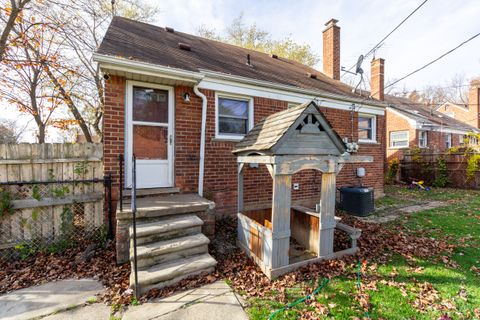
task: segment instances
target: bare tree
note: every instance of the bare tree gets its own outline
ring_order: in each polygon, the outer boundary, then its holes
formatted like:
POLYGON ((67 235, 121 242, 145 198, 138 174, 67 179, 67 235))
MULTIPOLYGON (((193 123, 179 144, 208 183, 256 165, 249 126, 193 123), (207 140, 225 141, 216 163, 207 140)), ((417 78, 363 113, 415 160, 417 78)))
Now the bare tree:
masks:
POLYGON ((51 118, 56 109, 62 104, 62 100, 58 95, 58 89, 51 82, 41 62, 46 56, 53 60, 58 54, 59 47, 54 43, 54 39, 48 28, 44 25, 38 25, 31 29, 27 19, 22 22, 17 24, 14 28, 15 32, 22 40, 14 47, 6 52, 5 58, 1 64, 2 72, 0 91, 0 99, 9 104, 14 106, 22 113, 31 115, 37 126, 37 139, 39 143, 45 143, 47 126, 51 123, 51 118))
POLYGON ((0 144, 15 144, 20 142, 20 139, 23 133, 23 129, 22 131, 17 125, 16 121, 10 120, 0 120, 0 144))
POLYGON ((2 61, 7 47, 8 40, 17 21, 21 18, 22 12, 26 6, 31 0, 10 0, 8 5, 6 0, 2 0, 0 8, 0 21, 2 21, 3 26, 3 30, 0 36, 0 61, 2 61))
POLYGON ((102 137, 102 130, 101 126, 104 107, 104 94, 103 90, 104 82, 99 67, 92 59, 93 52, 98 48, 112 18, 114 14, 137 20, 148 21, 158 13, 158 7, 146 4, 141 0, 130 0, 116 1, 113 6, 111 0, 78 0, 74 1, 61 1, 51 8, 44 18, 56 27, 57 37, 61 39, 64 59, 62 64, 44 61, 44 66, 51 80, 59 90, 69 111, 80 128, 86 140, 91 142, 93 134, 102 137), (66 72, 73 72, 76 77, 71 77, 65 82, 58 81, 57 76, 63 77, 66 72))
POLYGON ((466 105, 468 104, 468 82, 466 79, 465 75, 457 74, 450 79, 445 85, 426 85, 422 90, 413 89, 408 95, 409 99, 415 102, 422 103, 433 108, 434 108, 448 102, 453 104, 466 105))
POLYGON ((249 26, 245 25, 243 18, 243 14, 240 14, 227 28, 224 36, 218 34, 215 29, 210 29, 203 25, 198 28, 197 34, 203 37, 232 44, 249 49, 267 53, 271 53, 286 58, 296 61, 309 66, 313 66, 319 62, 319 57, 311 49, 309 45, 305 44, 298 44, 289 36, 281 40, 272 40, 270 35, 267 31, 259 29, 255 24, 249 26))

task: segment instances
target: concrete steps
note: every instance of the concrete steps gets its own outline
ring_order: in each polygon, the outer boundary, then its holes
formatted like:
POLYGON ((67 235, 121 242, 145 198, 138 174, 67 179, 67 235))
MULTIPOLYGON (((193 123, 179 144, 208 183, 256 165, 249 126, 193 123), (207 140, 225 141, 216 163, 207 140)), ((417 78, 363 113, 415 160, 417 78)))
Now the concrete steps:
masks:
MULTIPOLYGON (((166 188, 155 188, 141 189, 137 189, 137 198, 144 197, 161 195, 178 194, 180 191, 180 189, 175 187, 168 187, 166 188)), ((123 191, 123 195, 125 199, 130 199, 131 197, 131 189, 124 189, 123 191)))
MULTIPOLYGON (((186 214, 188 215, 184 215, 160 218, 160 220, 155 220, 151 222, 141 222, 137 224, 137 246, 143 244, 180 237, 201 233, 201 228, 203 224, 202 220, 196 216, 186 214)), ((131 226, 129 231, 131 239, 133 235, 133 230, 131 226)))
MULTIPOLYGON (((217 262, 208 253, 204 253, 177 260, 155 265, 146 269, 139 270, 138 273, 139 294, 142 294, 153 288, 160 288, 174 284, 181 280, 191 276, 197 275, 204 272, 213 272, 217 262)), ((134 275, 132 271, 130 278, 131 287, 134 282, 134 275)))
MULTIPOLYGON (((197 200, 188 202, 177 201, 182 196, 177 194, 175 203, 169 203, 168 196, 158 200, 154 198, 139 198, 137 204, 137 225, 136 229, 137 241, 137 260, 138 288, 135 288, 134 277, 133 227, 129 226, 128 233, 130 245, 129 257, 132 267, 130 278, 130 287, 136 289, 140 295, 153 288, 160 288, 171 285, 185 278, 205 272, 212 272, 217 262, 208 253, 209 239, 201 233, 203 221, 196 215, 208 209, 211 203, 197 200)), ((131 215, 129 209, 116 213, 122 215, 131 215)))
MULTIPOLYGON (((137 264, 139 268, 149 267, 153 265, 187 257, 193 255, 208 252, 208 245, 210 241, 207 237, 200 233, 197 234, 150 243, 142 245, 137 245, 137 264)), ((131 260, 133 263, 133 247, 130 254, 131 260)))

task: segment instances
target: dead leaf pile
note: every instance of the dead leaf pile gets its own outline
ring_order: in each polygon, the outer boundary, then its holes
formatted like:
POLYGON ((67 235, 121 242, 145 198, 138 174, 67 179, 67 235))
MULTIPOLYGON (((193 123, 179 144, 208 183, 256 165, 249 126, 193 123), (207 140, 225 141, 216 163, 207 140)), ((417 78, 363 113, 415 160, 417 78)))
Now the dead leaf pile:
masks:
MULTIPOLYGON (((218 262, 217 268, 213 274, 197 276, 183 280, 173 286, 160 289, 152 289, 142 297, 141 302, 152 298, 168 296, 177 291, 182 291, 216 281, 218 279, 226 279, 235 290, 250 297, 263 297, 272 292, 276 292, 275 299, 283 303, 288 302, 286 289, 304 282, 312 283, 312 287, 306 286, 302 288, 304 295, 311 294, 324 277, 330 278, 347 274, 346 270, 355 266, 357 258, 353 256, 346 256, 341 259, 329 260, 306 266, 272 281, 267 278, 256 264, 245 255, 236 245, 236 221, 232 218, 217 219, 215 237, 210 245, 210 252, 218 262)), ((61 254, 40 254, 27 260, 0 265, 0 293, 60 279, 92 277, 101 280, 107 289, 101 298, 105 302, 118 305, 129 304, 133 298, 129 286, 130 264, 116 265, 114 244, 110 243, 106 248, 97 248, 89 261, 83 261, 85 245, 70 249, 61 254)), ((453 251, 453 247, 441 241, 429 238, 408 235, 401 227, 391 230, 376 224, 363 222, 349 216, 342 216, 342 222, 362 229, 362 235, 359 241, 360 250, 359 255, 374 271, 377 265, 388 262, 394 252, 409 259, 413 257, 426 257, 442 253, 447 254, 453 251)), ((418 298, 418 305, 423 308, 435 299, 435 292, 426 286, 418 298)), ((339 232, 335 234, 335 248, 347 248, 350 244, 349 237, 339 232)), ((364 292, 360 292, 357 299, 364 310, 368 310, 370 297, 364 292)), ((365 282, 365 290, 376 290, 376 283, 367 278, 365 282)), ((324 312, 323 306, 315 304, 314 308, 320 310, 316 313, 324 312)), ((304 319, 316 319, 313 315, 307 313, 304 319)))
POLYGON ((130 269, 129 264, 117 265, 115 255, 115 246, 113 242, 108 244, 105 248, 96 248, 88 259, 82 259, 85 255, 85 248, 88 248, 90 244, 85 243, 71 249, 68 249, 60 254, 52 254, 40 253, 35 256, 22 261, 4 262, 0 263, 0 294, 14 290, 41 284, 51 281, 70 278, 92 278, 100 280, 106 287, 102 297, 106 301, 113 303, 121 304, 130 303, 131 295, 122 294, 128 289, 130 269))

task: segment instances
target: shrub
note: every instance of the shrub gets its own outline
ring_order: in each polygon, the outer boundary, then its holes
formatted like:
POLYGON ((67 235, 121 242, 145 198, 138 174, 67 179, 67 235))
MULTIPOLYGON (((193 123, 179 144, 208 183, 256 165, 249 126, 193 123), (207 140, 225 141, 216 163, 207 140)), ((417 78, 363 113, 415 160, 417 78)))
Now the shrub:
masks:
POLYGON ((472 154, 468 159, 467 163, 466 174, 466 180, 469 181, 473 180, 475 177, 475 173, 479 170, 480 154, 472 154))
POLYGON ((446 162, 444 158, 443 157, 439 157, 437 161, 437 170, 436 177, 433 183, 434 188, 435 187, 442 187, 442 188, 447 186, 449 182, 448 179, 448 172, 446 162))
POLYGON ((395 180, 395 178, 398 172, 400 167, 400 163, 398 159, 399 158, 395 158, 391 160, 390 160, 388 164, 388 170, 385 178, 385 182, 388 184, 392 184, 395 180))

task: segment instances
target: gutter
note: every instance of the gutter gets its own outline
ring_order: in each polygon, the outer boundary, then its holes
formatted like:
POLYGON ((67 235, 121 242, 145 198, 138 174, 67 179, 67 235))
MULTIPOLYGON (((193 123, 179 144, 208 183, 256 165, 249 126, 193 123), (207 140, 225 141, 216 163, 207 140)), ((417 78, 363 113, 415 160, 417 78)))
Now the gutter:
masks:
POLYGON ((198 83, 193 86, 194 93, 202 99, 202 107, 201 130, 200 147, 199 172, 198 189, 198 193, 202 198, 203 196, 204 173, 205 151, 205 144, 206 128, 207 106, 207 99, 205 95, 201 92, 198 87, 199 83, 198 83))
POLYGON ((160 76, 171 79, 183 81, 197 82, 205 77, 201 73, 175 68, 162 66, 155 64, 126 59, 102 54, 94 53, 93 58, 94 62, 100 63, 102 68, 106 69, 110 69, 153 76, 160 76))

